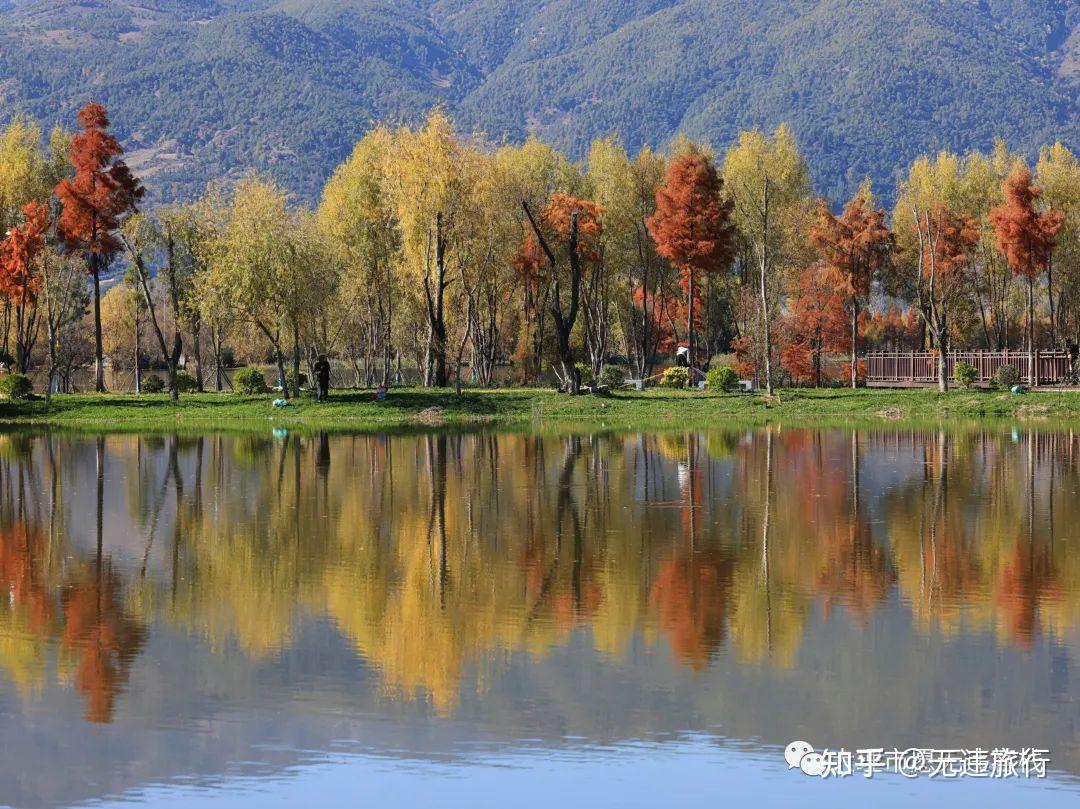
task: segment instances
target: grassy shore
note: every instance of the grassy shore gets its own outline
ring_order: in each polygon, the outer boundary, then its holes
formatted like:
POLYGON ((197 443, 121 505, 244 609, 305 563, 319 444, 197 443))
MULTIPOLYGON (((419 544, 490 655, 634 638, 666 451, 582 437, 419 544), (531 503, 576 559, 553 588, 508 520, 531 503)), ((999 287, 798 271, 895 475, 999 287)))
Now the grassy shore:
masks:
POLYGON ((281 409, 272 407, 272 397, 209 393, 185 395, 176 406, 163 395, 81 394, 55 396, 47 409, 43 399, 21 402, 0 402, 0 426, 49 426, 94 431, 198 431, 221 430, 260 431, 277 428, 306 431, 366 431, 491 427, 548 431, 704 428, 771 423, 813 425, 958 422, 987 419, 1080 424, 1080 391, 1016 394, 986 391, 885 390, 805 389, 780 391, 776 399, 747 394, 720 394, 661 389, 570 397, 551 390, 525 389, 466 390, 459 396, 452 390, 393 388, 384 402, 373 402, 370 392, 334 391, 329 402, 319 403, 306 396, 281 409))

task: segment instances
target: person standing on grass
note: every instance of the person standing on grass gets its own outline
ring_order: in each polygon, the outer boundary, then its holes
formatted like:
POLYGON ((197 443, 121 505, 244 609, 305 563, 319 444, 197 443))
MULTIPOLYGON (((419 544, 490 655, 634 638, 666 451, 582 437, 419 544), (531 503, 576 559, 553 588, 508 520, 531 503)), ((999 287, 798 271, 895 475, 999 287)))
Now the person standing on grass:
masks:
POLYGON ((330 365, 325 355, 320 355, 313 368, 316 376, 317 386, 317 397, 319 401, 326 401, 328 396, 330 377, 330 365))

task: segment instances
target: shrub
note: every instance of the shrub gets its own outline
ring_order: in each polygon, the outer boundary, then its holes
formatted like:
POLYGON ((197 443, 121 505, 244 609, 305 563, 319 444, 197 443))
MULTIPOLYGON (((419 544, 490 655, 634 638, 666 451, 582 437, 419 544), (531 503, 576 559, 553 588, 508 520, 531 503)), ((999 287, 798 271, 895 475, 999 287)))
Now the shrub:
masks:
POLYGON ((1008 390, 1019 383, 1019 373, 1015 366, 1006 364, 998 367, 993 374, 992 380, 995 387, 1002 390, 1008 390))
POLYGON ((584 386, 590 385, 594 380, 591 364, 579 362, 574 364, 580 378, 580 384, 584 386))
POLYGON ((689 381, 689 372, 687 368, 679 366, 673 366, 666 369, 662 374, 658 384, 660 387, 669 388, 686 388, 689 381))
POLYGON ((623 367, 616 365, 605 365, 601 370, 599 383, 609 389, 614 390, 620 389, 624 387, 627 373, 623 367))
MULTIPOLYGON (((295 374, 291 371, 288 371, 286 377, 286 383, 290 392, 297 390, 296 382, 297 378, 295 374)), ((299 388, 305 388, 308 382, 306 374, 302 372, 299 375, 299 388)))
POLYGON ((735 388, 739 381, 738 374, 731 368, 727 366, 710 369, 706 375, 707 389, 715 392, 729 391, 735 388))
POLYGON ((955 364, 953 377, 955 381, 965 388, 970 389, 974 384, 978 375, 977 369, 972 364, 960 361, 955 364))
POLYGON ((177 371, 176 376, 176 380, 177 390, 182 393, 187 393, 196 390, 197 386, 196 380, 192 374, 186 371, 177 371))
POLYGON ((258 394, 268 392, 267 384, 263 373, 256 368, 249 367, 238 370, 233 377, 233 385, 235 390, 244 394, 258 394))
POLYGON ((31 398, 33 387, 29 378, 23 374, 14 372, 0 376, 0 396, 14 400, 23 400, 31 398))
POLYGON ((142 378, 141 383, 141 392, 152 394, 161 393, 165 388, 165 381, 159 376, 151 374, 142 378))

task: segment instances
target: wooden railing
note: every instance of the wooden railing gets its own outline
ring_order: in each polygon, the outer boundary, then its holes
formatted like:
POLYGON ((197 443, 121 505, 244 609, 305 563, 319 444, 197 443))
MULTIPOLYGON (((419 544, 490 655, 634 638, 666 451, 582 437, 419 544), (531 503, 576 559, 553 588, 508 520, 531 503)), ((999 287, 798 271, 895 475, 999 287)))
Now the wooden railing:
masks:
MULTIPOLYGON (((961 351, 949 352, 946 358, 946 375, 950 382, 954 382, 954 369, 957 362, 966 362, 976 369, 976 381, 983 383, 989 382, 997 369, 1003 365, 1011 365, 1016 368, 1022 381, 1030 386, 1066 383, 1071 379, 1070 356, 1066 351, 1036 351, 1032 358, 1024 351, 961 351)), ((870 352, 865 357, 868 384, 929 384, 937 382, 939 352, 870 352)))

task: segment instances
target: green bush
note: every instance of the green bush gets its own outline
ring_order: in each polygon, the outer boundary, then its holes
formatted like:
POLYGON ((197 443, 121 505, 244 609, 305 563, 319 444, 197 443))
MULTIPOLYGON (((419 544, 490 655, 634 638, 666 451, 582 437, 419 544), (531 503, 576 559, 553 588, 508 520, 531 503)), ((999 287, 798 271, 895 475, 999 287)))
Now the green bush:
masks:
POLYGON ((22 400, 29 399, 33 392, 33 387, 29 378, 23 374, 14 372, 0 376, 0 396, 14 400, 22 400))
POLYGON ((955 363, 953 376, 955 381, 965 388, 970 389, 974 384, 978 376, 978 370, 972 365, 962 361, 955 363))
POLYGON ((614 390, 624 388, 627 375, 626 369, 617 365, 605 365, 601 370, 599 381, 601 385, 609 389, 614 390))
POLYGON ((591 364, 579 362, 574 364, 579 376, 581 386, 589 386, 594 380, 591 364))
POLYGON ((233 378, 233 385, 235 390, 240 393, 247 394, 258 394, 267 392, 268 389, 264 374, 256 368, 251 367, 247 367, 236 372, 233 378))
POLYGON ((1003 390, 1008 390, 1019 383, 1019 372, 1015 366, 1006 364, 998 367, 993 374, 992 381, 995 388, 1003 390))
POLYGON ((687 368, 679 366, 673 366, 666 369, 662 374, 658 384, 660 387, 669 388, 686 388, 689 380, 689 372, 687 368))
POLYGON ((716 392, 729 391, 733 389, 737 386, 739 380, 738 375, 732 368, 726 366, 710 369, 706 374, 707 390, 716 392))
MULTIPOLYGON (((288 371, 286 377, 286 382, 290 392, 297 390, 296 382, 297 378, 295 374, 291 371, 288 371)), ((302 372, 299 375, 299 388, 305 388, 308 382, 307 375, 302 372)))
POLYGON ((159 376, 152 374, 141 378, 141 393, 155 394, 160 393, 165 389, 165 381, 159 376))
POLYGON ((192 374, 186 371, 177 371, 176 376, 176 383, 178 391, 182 393, 187 393, 196 390, 197 386, 196 380, 192 374))

